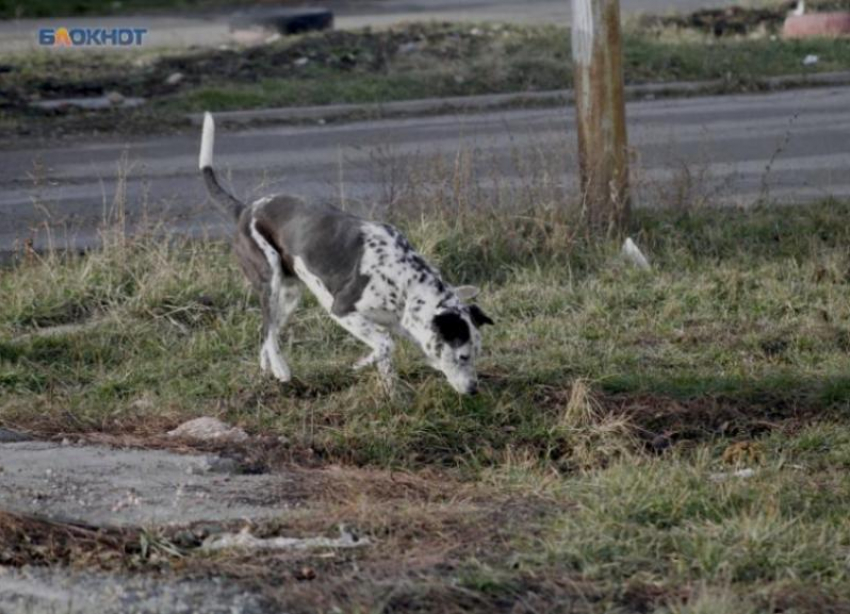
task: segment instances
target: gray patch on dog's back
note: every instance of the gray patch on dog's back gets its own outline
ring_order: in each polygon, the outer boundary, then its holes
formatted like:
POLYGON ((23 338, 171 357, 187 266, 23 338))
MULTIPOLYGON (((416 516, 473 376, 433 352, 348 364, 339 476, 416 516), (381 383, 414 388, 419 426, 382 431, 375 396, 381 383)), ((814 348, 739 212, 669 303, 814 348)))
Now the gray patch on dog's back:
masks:
POLYGON ((295 258, 300 258, 308 270, 320 280, 334 298, 332 309, 334 315, 341 316, 350 313, 360 298, 370 278, 360 273, 360 265, 363 254, 363 243, 362 220, 328 205, 308 204, 296 198, 285 196, 278 196, 259 206, 254 213, 258 225, 271 235, 271 242, 280 252, 285 262, 291 266, 295 258))

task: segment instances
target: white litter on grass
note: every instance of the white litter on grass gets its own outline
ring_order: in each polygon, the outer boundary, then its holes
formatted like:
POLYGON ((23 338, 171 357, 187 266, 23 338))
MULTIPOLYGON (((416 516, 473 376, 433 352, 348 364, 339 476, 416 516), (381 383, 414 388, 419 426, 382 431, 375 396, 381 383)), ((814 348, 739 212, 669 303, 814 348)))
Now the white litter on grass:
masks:
POLYGON ((709 479, 716 482, 723 481, 732 478, 746 479, 754 476, 756 472, 754 469, 748 468, 744 468, 732 472, 714 473, 709 476, 709 479))
POLYGON ((245 431, 239 428, 229 426, 216 418, 208 417, 201 417, 184 423, 166 434, 171 437, 182 437, 203 440, 214 440, 236 442, 246 441, 249 437, 245 431))
POLYGON ((810 54, 804 58, 802 62, 804 66, 816 65, 819 61, 819 56, 810 54))
POLYGON ((454 288, 456 296, 464 303, 471 301, 477 297, 480 293, 480 289, 474 286, 470 286, 459 286, 454 288))
POLYGON ((645 256, 632 240, 631 238, 627 238, 624 243, 621 252, 623 258, 638 268, 646 271, 651 270, 650 264, 645 256))
POLYGON ((125 97, 117 92, 113 92, 108 95, 95 97, 73 98, 69 98, 53 100, 41 100, 30 102, 31 106, 45 110, 63 111, 72 107, 89 110, 97 110, 111 108, 116 106, 129 107, 136 107, 142 105, 146 99, 135 97, 125 97))
POLYGON ((119 106, 123 105, 125 100, 125 96, 119 92, 115 91, 112 91, 106 94, 107 99, 113 106, 119 106))
POLYGON ((357 537, 342 527, 340 527, 340 538, 317 537, 307 538, 292 538, 280 537, 263 539, 252 536, 247 528, 236 534, 232 533, 210 536, 203 543, 201 549, 208 551, 215 551, 234 548, 253 550, 295 550, 299 551, 323 548, 351 548, 362 547, 370 544, 369 539, 357 537))
POLYGON ((401 55, 408 55, 420 51, 422 47, 422 44, 418 42, 407 42, 399 45, 397 49, 397 53, 401 55))

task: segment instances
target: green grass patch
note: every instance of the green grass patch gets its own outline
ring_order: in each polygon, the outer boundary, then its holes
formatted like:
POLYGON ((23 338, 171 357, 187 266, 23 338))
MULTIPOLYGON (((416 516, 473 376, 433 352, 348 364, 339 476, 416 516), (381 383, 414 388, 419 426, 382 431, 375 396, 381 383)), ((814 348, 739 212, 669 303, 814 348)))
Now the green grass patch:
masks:
MULTIPOLYGON (((483 394, 475 399, 459 399, 410 346, 402 345, 396 358, 404 385, 396 398, 384 398, 371 374, 353 374, 349 367, 364 350, 308 301, 290 326, 285 344, 297 378, 292 386, 280 386, 262 377, 257 366, 259 313, 228 248, 219 244, 161 244, 146 238, 81 258, 54 257, 2 273, 0 319, 4 420, 28 422, 34 404, 45 424, 71 412, 85 429, 108 428, 109 421, 152 403, 164 418, 175 419, 219 409, 251 428, 274 431, 345 461, 412 467, 434 463, 477 467, 498 462, 512 446, 568 470, 613 458, 634 443, 627 438, 598 457, 575 455, 576 431, 563 427, 576 380, 591 382, 587 405, 602 407, 612 420, 636 421, 651 433, 637 436, 642 441, 668 431, 680 439, 713 437, 722 426, 750 433, 756 420, 787 420, 816 414, 843 415, 850 402, 850 321, 847 204, 833 201, 806 208, 758 208, 751 211, 639 212, 634 233, 656 264, 652 275, 633 270, 619 262, 614 245, 589 243, 569 228, 569 212, 539 208, 522 215, 476 212, 405 224, 412 240, 456 283, 478 283, 485 288, 481 301, 499 324, 487 331, 483 394)), ((631 429, 615 421, 610 425, 618 437, 631 429)))
POLYGON ((810 464, 817 456, 798 449, 822 438, 844 441, 846 424, 830 424, 807 429, 797 435, 769 438, 765 457, 750 478, 733 477, 731 467, 722 465, 705 447, 683 460, 674 457, 637 462, 631 460, 568 482, 562 494, 576 505, 552 523, 550 530, 528 552, 538 552, 521 563, 535 569, 565 569, 602 584, 622 602, 644 601, 645 611, 674 609, 715 612, 772 611, 802 595, 807 606, 792 611, 813 611, 847 597, 848 573, 846 553, 850 538, 850 525, 843 510, 850 498, 850 483, 840 463, 810 464))

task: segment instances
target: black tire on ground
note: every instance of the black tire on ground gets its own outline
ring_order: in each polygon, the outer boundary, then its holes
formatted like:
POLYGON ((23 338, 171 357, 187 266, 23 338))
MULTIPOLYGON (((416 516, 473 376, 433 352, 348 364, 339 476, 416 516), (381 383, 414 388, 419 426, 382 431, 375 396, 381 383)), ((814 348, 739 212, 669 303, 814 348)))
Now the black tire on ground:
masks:
POLYGON ((241 14, 233 18, 230 23, 231 31, 256 28, 262 28, 274 31, 284 35, 296 34, 313 31, 319 31, 333 28, 333 12, 326 9, 291 9, 281 8, 275 9, 259 10, 241 14))

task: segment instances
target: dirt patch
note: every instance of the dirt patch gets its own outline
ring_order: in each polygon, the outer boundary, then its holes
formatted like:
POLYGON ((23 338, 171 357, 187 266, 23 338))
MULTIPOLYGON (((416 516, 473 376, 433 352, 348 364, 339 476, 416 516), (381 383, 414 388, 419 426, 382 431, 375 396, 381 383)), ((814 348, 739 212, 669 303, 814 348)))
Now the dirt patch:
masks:
MULTIPOLYGON (((792 0, 771 6, 760 7, 731 6, 723 8, 699 10, 689 14, 666 16, 646 16, 641 21, 643 26, 651 29, 657 27, 687 29, 696 30, 719 37, 734 36, 744 36, 756 33, 776 33, 780 31, 787 15, 796 7, 796 0, 792 0)), ((825 0, 813 2, 806 2, 809 11, 825 11, 846 9, 848 5, 847 0, 825 0)))
MULTIPOLYGON (((483 46, 489 38, 500 36, 500 32, 484 30, 472 35, 468 28, 452 24, 425 25, 409 24, 403 27, 377 31, 332 31, 316 36, 307 36, 283 43, 243 49, 207 50, 161 57, 149 62, 120 62, 92 54, 69 63, 64 59, 46 58, 51 70, 29 71, 13 62, 8 84, 0 99, 0 108, 26 106, 29 100, 91 97, 102 96, 117 90, 124 96, 140 97, 150 100, 166 97, 212 82, 252 83, 265 78, 296 78, 320 68, 343 72, 381 73, 398 54, 415 54, 448 61, 461 59, 475 48, 483 46), (182 75, 179 80, 169 78, 176 74, 182 75)), ((71 108, 54 109, 53 114, 68 114, 71 108)))
POLYGON ((775 32, 781 28, 787 13, 793 8, 794 2, 789 2, 780 6, 763 8, 755 8, 735 6, 717 9, 707 9, 696 11, 688 15, 678 15, 666 17, 648 17, 644 19, 644 25, 651 27, 673 27, 683 29, 694 29, 718 37, 747 35, 760 29, 775 32))
POLYGON ((769 607, 775 612, 809 612, 821 614, 850 614, 850 604, 844 591, 838 591, 820 586, 793 585, 781 588, 763 600, 765 607, 769 607))
POLYGON ((0 511, 0 566, 22 567, 27 565, 70 564, 93 564, 104 569, 121 565, 131 557, 141 554, 140 542, 141 531, 137 529, 106 529, 75 523, 56 523, 41 519, 0 511))
POLYGON ((329 522, 346 524, 369 536, 372 546, 362 549, 330 552, 318 557, 297 552, 277 553, 240 553, 235 551, 224 557, 194 561, 191 573, 223 577, 263 589, 265 594, 292 612, 330 611, 334 609, 372 611, 496 612, 501 611, 530 611, 528 598, 546 611, 555 611, 556 604, 571 604, 573 611, 582 612, 595 591, 590 585, 583 587, 579 578, 568 578, 562 571, 552 576, 520 572, 516 546, 519 535, 532 540, 557 512, 563 512, 567 504, 534 497, 495 497, 460 486, 455 496, 443 501, 411 500, 395 496, 385 500, 386 484, 371 493, 343 495, 337 505, 328 505, 321 517, 304 516, 282 518, 257 530, 274 535, 314 533, 329 522))
POLYGON ((819 410, 785 398, 742 399, 719 396, 707 396, 684 400, 654 395, 617 396, 606 399, 605 405, 615 412, 628 417, 637 428, 637 434, 644 439, 654 439, 660 435, 669 439, 671 443, 686 441, 699 441, 722 437, 756 437, 774 430, 790 431, 795 429, 803 422, 817 414, 819 410))
MULTIPOLYGON (((827 403, 819 402, 813 391, 800 388, 799 395, 784 394, 781 390, 776 392, 752 390, 739 396, 706 393, 698 396, 681 398, 648 392, 614 393, 591 391, 591 399, 604 415, 627 418, 640 436, 650 438, 662 433, 681 439, 703 440, 718 436, 755 435, 775 429, 792 429, 816 416, 826 417, 830 409, 827 403)), ((561 411, 570 402, 572 388, 558 389, 541 387, 538 396, 538 404, 550 411, 561 411)))
POLYGON ((548 610, 557 603, 573 603, 580 612, 593 588, 577 591, 576 583, 517 572, 509 566, 518 535, 532 539, 544 530, 554 515, 570 508, 568 503, 535 496, 498 495, 483 487, 457 482, 444 473, 426 472, 415 474, 340 467, 309 468, 264 466, 265 474, 240 474, 238 460, 217 455, 180 454, 164 450, 133 450, 39 442, 0 444, 0 463, 3 467, 0 506, 29 513, 0 513, 0 565, 9 567, 0 577, 1 607, 14 612, 85 611, 172 612, 188 606, 195 611, 220 611, 203 605, 212 597, 235 612, 329 611, 333 608, 398 611, 524 611, 526 602, 548 610), (340 528, 369 540, 364 548, 249 552, 236 549, 207 554, 199 548, 207 535, 246 528, 257 538, 331 536, 340 528), (182 487, 197 500, 184 506, 174 495, 182 487), (35 517, 34 512, 52 518, 80 518, 74 522, 35 517), (137 501, 124 505, 126 492, 132 492, 137 501))
POLYGON ((237 584, 224 582, 219 578, 182 578, 175 574, 176 567, 210 526, 223 527, 202 522, 191 529, 142 530, 134 527, 106 528, 74 523, 54 522, 38 518, 0 512, 0 610, 10 614, 20 612, 30 614, 64 612, 151 613, 196 611, 238 613, 269 612, 276 611, 262 596, 237 584))
MULTIPOLYGON (((181 111, 164 107, 199 89, 261 83, 265 80, 284 79, 296 82, 317 79, 331 85, 334 80, 356 75, 372 78, 392 72, 390 65, 398 59, 420 63, 450 63, 473 57, 502 37, 509 28, 499 30, 477 29, 474 35, 463 25, 444 23, 440 24, 410 24, 379 31, 334 31, 299 37, 257 47, 197 50, 132 61, 109 54, 88 53, 74 58, 46 56, 33 63, 24 56, 9 58, 0 97, 0 122, 6 116, 15 121, 18 134, 30 136, 59 136, 63 134, 98 133, 149 134, 153 126, 159 132, 177 132, 194 129, 181 111), (95 111, 64 103, 46 110, 32 105, 55 100, 103 98, 115 93, 124 97, 144 99, 145 105, 132 108, 118 105, 95 111)), ((336 94, 316 100, 308 99, 274 103, 270 106, 293 106, 350 101, 336 94)), ((254 108, 257 104, 244 101, 238 105, 254 108)))

